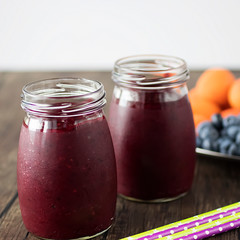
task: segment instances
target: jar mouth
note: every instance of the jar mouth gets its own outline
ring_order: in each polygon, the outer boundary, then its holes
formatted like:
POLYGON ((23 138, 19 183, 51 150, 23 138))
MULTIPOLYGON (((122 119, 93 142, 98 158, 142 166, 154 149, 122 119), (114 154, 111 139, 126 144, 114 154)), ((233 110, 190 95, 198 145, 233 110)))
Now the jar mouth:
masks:
POLYGON ((161 89, 183 84, 185 82, 189 79, 189 71, 186 62, 182 59, 177 57, 164 55, 136 55, 119 59, 115 62, 114 69, 112 73, 112 77, 113 81, 120 85, 133 88, 142 89, 161 89))
POLYGON ((27 84, 23 87, 21 96, 22 100, 21 105, 24 110, 29 113, 34 115, 43 116, 59 117, 70 116, 77 116, 93 112, 102 108, 106 104, 105 93, 103 85, 99 81, 90 80, 82 78, 53 78, 51 79, 46 79, 33 82, 27 84))

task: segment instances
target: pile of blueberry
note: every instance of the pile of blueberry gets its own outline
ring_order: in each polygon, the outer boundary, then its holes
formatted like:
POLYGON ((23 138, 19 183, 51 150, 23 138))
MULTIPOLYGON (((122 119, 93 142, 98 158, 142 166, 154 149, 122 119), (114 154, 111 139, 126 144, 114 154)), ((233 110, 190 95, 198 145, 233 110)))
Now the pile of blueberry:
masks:
POLYGON ((196 143, 197 147, 218 152, 225 154, 231 155, 235 155, 240 156, 240 116, 229 116, 223 119, 220 114, 213 114, 211 120, 212 121, 206 121, 200 124, 197 128, 197 132, 196 143))

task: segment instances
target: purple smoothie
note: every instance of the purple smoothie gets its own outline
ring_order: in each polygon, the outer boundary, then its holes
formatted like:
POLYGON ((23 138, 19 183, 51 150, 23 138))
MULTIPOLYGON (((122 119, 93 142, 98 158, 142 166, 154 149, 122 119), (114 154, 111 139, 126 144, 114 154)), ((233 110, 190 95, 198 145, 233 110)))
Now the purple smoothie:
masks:
POLYGON ((190 188, 193 180, 195 163, 195 143, 194 126, 191 108, 187 95, 174 100, 166 101, 164 92, 152 91, 143 91, 139 90, 138 100, 134 101, 129 101, 123 97, 118 98, 114 96, 111 103, 110 112, 109 123, 114 145, 117 164, 118 182, 118 193, 131 198, 149 201, 159 199, 168 199, 175 198, 187 192, 190 188))
POLYGON ((107 229, 113 222, 116 200, 116 183, 115 158, 110 134, 105 117, 100 113, 97 118, 93 113, 92 119, 90 114, 87 118, 81 117, 55 118, 30 118, 28 122, 23 123, 19 141, 18 164, 17 169, 19 198, 22 216, 26 228, 32 233, 37 236, 49 239, 71 239, 94 235, 107 229))

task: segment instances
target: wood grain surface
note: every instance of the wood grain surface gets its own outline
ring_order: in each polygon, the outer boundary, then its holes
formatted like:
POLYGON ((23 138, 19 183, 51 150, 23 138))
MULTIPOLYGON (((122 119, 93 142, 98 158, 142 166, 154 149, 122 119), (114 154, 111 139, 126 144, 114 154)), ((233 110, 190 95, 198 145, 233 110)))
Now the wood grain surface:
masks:
MULTIPOLYGON (((202 156, 197 158, 197 163, 194 182, 191 191, 184 197, 169 203, 153 204, 137 203, 126 200, 119 197, 117 202, 116 219, 111 229, 102 236, 95 238, 97 240, 104 239, 111 240, 115 240, 173 222, 224 206, 235 202, 240 201, 240 162, 235 161, 231 161, 227 159, 221 160, 202 156)), ((0 73, 0 178, 0 240, 37 240, 25 228, 22 221, 18 201, 16 179, 16 171, 17 153, 19 132, 24 114, 20 106, 20 96, 23 85, 29 82, 41 79, 56 77, 82 77, 101 81, 104 85, 107 93, 107 104, 105 108, 106 115, 108 115, 109 104, 113 88, 113 84, 111 80, 111 74, 108 72, 53 72, 49 73, 45 72, 15 72, 11 73, 0 73)), ((210 238, 217 240, 235 240, 240 239, 239 230, 237 229, 230 232, 210 238)), ((201 72, 197 71, 191 71, 191 79, 188 83, 189 88, 192 88, 201 72)), ((234 72, 239 78, 240 72, 234 72)))

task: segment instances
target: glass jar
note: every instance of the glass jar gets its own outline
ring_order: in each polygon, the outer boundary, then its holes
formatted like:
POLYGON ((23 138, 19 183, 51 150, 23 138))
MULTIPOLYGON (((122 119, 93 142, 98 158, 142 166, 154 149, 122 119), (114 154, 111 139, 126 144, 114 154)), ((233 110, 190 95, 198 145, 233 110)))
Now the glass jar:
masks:
POLYGON ((86 239, 106 231, 112 224, 115 210, 117 190, 115 157, 111 138, 107 122, 102 109, 106 102, 104 88, 100 82, 82 79, 63 78, 65 79, 55 79, 43 80, 27 84, 23 89, 21 106, 25 110, 26 114, 21 130, 19 144, 17 171, 17 176, 19 199, 23 221, 29 232, 36 236, 46 239, 86 239))
POLYGON ((194 177, 195 159, 195 135, 193 118, 188 96, 186 81, 189 77, 189 73, 185 61, 179 58, 160 55, 144 55, 128 57, 118 60, 115 64, 112 76, 115 86, 110 109, 109 124, 113 140, 117 165, 118 187, 118 193, 123 196, 131 200, 157 202, 161 202, 173 200, 186 194, 190 188, 194 177))

